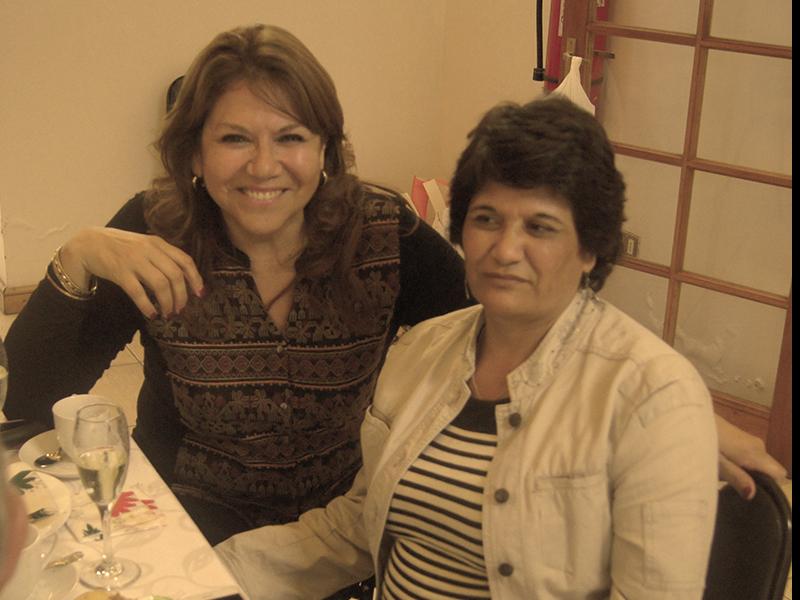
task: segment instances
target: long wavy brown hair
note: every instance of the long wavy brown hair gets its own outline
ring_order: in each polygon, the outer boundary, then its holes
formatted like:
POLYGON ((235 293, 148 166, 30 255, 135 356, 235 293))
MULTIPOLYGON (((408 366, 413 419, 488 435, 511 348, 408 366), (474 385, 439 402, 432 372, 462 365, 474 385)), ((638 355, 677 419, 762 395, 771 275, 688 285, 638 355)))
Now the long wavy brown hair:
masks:
POLYGON ((160 153, 166 174, 155 179, 147 198, 145 216, 151 231, 189 252, 204 276, 210 271, 214 258, 231 250, 221 213, 203 186, 193 185, 192 159, 199 152, 203 126, 217 99, 234 84, 245 81, 271 105, 290 115, 320 137, 325 146, 324 168, 328 180, 321 184, 304 210, 307 244, 294 265, 298 274, 307 276, 332 275, 334 300, 343 307, 355 305, 350 298, 362 295, 349 271, 362 226, 364 185, 350 172, 354 164, 351 147, 344 133, 342 109, 331 77, 307 48, 292 34, 279 27, 259 24, 235 29, 218 34, 197 56, 183 78, 180 89, 155 146, 160 153))

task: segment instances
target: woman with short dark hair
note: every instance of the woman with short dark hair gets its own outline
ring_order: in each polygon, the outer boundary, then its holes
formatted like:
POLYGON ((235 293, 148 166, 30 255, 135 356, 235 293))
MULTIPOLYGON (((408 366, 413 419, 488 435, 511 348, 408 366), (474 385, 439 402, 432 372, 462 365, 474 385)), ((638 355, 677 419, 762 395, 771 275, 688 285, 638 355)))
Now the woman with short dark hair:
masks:
POLYGON ((451 183, 451 205, 450 238, 453 243, 461 245, 464 222, 472 198, 490 181, 514 188, 533 189, 542 186, 569 200, 581 247, 595 256, 595 265, 588 274, 587 286, 596 292, 601 289, 620 254, 624 198, 624 183, 614 164, 614 156, 600 124, 588 112, 575 110, 566 100, 553 97, 549 103, 537 103, 524 111, 514 104, 501 104, 490 110, 470 135, 468 145, 462 154, 451 183))
POLYGON ((550 98, 520 106, 507 104, 490 110, 474 130, 452 178, 451 235, 463 248, 467 282, 479 305, 426 321, 403 335, 390 351, 360 433, 365 463, 348 494, 303 515, 298 522, 237 534, 217 549, 253 598, 317 598, 374 570, 381 599, 438 598, 701 598, 714 525, 717 490, 717 444, 712 402, 702 379, 688 361, 652 333, 596 295, 617 256, 623 216, 624 186, 604 131, 591 115, 567 101, 550 98))

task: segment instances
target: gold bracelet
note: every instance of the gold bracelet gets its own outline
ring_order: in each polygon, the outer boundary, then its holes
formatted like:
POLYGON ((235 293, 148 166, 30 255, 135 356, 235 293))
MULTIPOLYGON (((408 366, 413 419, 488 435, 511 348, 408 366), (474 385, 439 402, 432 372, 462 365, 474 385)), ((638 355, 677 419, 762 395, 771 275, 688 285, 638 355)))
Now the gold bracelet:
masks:
POLYGON ((49 268, 46 274, 46 278, 55 289, 61 294, 71 299, 81 301, 86 301, 91 300, 91 297, 82 296, 78 296, 71 293, 67 291, 53 274, 54 269, 49 268))
POLYGON ((84 290, 71 279, 66 273, 63 268, 60 257, 61 247, 58 247, 54 254, 51 263, 60 287, 67 293, 67 295, 76 299, 88 299, 95 295, 97 288, 97 279, 92 275, 90 278, 90 287, 88 291, 84 290))

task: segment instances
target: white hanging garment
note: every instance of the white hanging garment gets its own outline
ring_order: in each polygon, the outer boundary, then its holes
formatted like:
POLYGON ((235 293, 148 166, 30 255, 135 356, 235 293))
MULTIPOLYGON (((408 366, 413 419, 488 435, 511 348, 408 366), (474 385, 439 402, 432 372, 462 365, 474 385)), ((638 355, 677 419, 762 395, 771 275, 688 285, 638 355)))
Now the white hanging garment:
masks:
POLYGON ((555 94, 559 94, 567 98, 577 105, 595 115, 595 108, 584 90, 580 80, 580 66, 582 62, 582 58, 578 56, 572 56, 569 71, 559 86, 550 93, 555 94))

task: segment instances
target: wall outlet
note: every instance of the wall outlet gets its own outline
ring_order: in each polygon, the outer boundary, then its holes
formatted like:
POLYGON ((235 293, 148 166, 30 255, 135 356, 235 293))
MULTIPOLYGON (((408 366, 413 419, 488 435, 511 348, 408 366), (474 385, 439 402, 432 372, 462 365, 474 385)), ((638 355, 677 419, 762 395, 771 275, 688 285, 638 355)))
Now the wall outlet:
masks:
POLYGON ((624 256, 637 257, 639 253, 640 237, 630 232, 623 231, 622 236, 622 252, 624 256))

